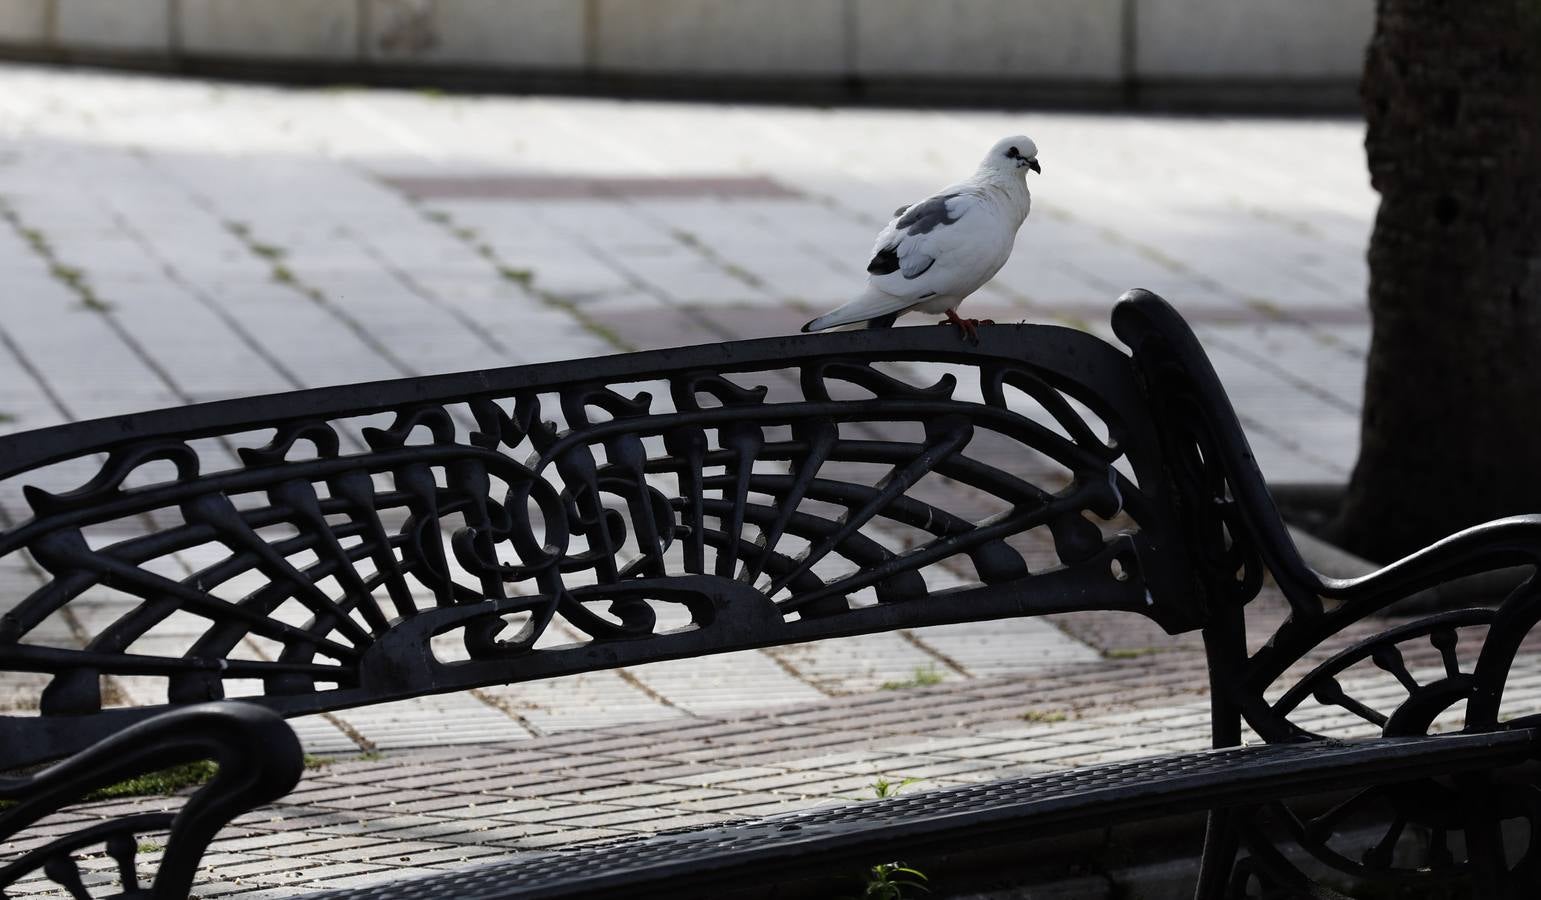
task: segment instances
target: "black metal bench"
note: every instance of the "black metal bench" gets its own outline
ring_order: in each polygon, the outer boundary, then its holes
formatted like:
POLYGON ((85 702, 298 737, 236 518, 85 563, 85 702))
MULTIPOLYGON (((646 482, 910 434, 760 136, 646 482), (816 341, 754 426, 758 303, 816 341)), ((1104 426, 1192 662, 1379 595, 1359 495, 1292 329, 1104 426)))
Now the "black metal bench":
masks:
POLYGON ((0 439, 7 511, 0 552, 29 560, 43 586, 0 607, 0 670, 46 675, 37 715, 0 716, 0 771, 69 757, 44 771, 0 778, 0 841, 102 785, 186 759, 216 758, 220 774, 170 814, 102 822, 0 864, 0 890, 38 869, 86 897, 72 855, 103 850, 117 860, 127 896, 184 897, 205 846, 230 817, 287 793, 301 772, 300 746, 280 717, 653 661, 933 624, 1091 610, 1137 612, 1174 634, 1202 628, 1211 674, 1213 749, 549 853, 334 897, 560 897, 708 895, 725 884, 881 862, 896 853, 1003 842, 1095 823, 1210 809, 1199 897, 1316 890, 1301 856, 1357 879, 1470 883, 1497 897, 1536 884, 1541 824, 1527 767, 1541 752, 1541 715, 1514 714, 1503 702, 1509 671, 1541 611, 1530 581, 1487 606, 1374 624, 1408 594, 1483 570, 1538 563, 1541 517, 1512 518, 1469 530, 1362 579, 1325 580, 1303 564, 1277 514, 1214 372, 1182 319, 1158 297, 1136 290, 1114 309, 1114 329, 1130 353, 1083 332, 1048 326, 990 326, 972 346, 950 329, 907 328, 773 339, 290 393, 66 425, 0 439), (1370 802, 1391 803, 1387 844, 1351 859, 1331 843, 1345 813, 1370 802), (105 675, 160 679, 165 704, 115 709, 102 695, 105 675), (1362 724, 1363 740, 1331 740, 1300 721, 1312 704, 1341 709, 1362 724), (1272 632, 1246 619, 1267 573, 1289 604, 1272 632), (72 604, 97 604, 84 648, 49 636, 72 604), (165 858, 139 894, 138 837, 170 830, 165 858), (1287 802, 1306 793, 1349 789, 1353 796, 1320 818, 1303 818, 1287 802), (1400 687, 1400 697, 1356 695, 1375 674, 1400 687), (536 644, 558 617, 584 640, 536 644), (173 653, 158 626, 199 624, 173 653), (464 652, 441 659, 429 639, 458 633, 464 652), (1387 849, 1413 830, 1423 834, 1421 855, 1387 849))

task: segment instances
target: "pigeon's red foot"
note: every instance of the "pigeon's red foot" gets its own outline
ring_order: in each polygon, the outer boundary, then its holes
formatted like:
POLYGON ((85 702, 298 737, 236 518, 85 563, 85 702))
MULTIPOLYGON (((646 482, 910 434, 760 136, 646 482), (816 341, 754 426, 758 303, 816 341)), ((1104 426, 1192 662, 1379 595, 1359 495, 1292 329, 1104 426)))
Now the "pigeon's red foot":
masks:
POLYGON ((959 317, 954 310, 947 310, 945 314, 946 318, 937 324, 942 325, 954 325, 958 327, 963 338, 977 345, 979 343, 978 332, 978 325, 991 325, 995 324, 993 320, 986 319, 984 320, 970 319, 959 317))

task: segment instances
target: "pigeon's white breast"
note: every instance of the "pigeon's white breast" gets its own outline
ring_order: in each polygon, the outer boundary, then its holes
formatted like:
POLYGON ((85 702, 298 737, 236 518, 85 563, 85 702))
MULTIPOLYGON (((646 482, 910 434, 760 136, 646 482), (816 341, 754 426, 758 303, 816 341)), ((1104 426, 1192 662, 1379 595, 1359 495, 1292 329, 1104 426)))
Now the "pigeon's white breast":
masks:
POLYGON ((938 281, 931 289, 961 299, 984 285, 1004 266, 1013 250, 1016 234, 1023 217, 1008 197, 994 191, 982 192, 982 203, 972 216, 974 222, 962 221, 971 227, 959 229, 958 241, 947 256, 945 269, 940 260, 936 268, 943 268, 938 281))

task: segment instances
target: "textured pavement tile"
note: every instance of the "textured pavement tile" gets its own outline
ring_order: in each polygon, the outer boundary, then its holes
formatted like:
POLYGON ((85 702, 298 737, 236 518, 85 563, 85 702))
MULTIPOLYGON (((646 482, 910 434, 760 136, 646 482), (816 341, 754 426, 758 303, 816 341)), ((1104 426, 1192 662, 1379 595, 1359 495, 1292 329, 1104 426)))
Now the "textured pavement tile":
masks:
POLYGON ((218 867, 219 877, 227 879, 240 880, 275 873, 296 873, 291 877, 297 877, 299 869, 308 867, 309 863, 294 859, 281 859, 265 858, 242 863, 221 863, 218 867))
POLYGON ((288 844, 274 850, 280 855, 310 859, 322 859, 340 861, 365 861, 384 859, 388 863, 393 856, 418 850, 433 849, 441 845, 424 842, 403 841, 387 838, 331 837, 303 844, 288 844))
POLYGON ((410 866, 425 866, 450 862, 462 862, 479 857, 499 854, 503 851, 498 848, 459 844, 454 846, 446 846, 428 850, 422 850, 403 854, 394 861, 410 866))
POLYGON ((622 808, 618 809, 613 808, 603 812, 560 819, 560 824, 584 828, 594 827, 615 828, 631 830, 635 827, 650 826, 642 830, 652 830, 658 827, 668 827, 665 821, 673 817, 672 811, 655 809, 622 808))
MULTIPOLYGON (((321 865, 307 867, 302 874, 300 879, 296 882, 317 889, 324 885, 330 884, 332 879, 374 871, 380 871, 383 867, 375 864, 351 862, 328 862, 321 865)), ((282 878, 287 873, 277 873, 269 876, 254 876, 252 880, 261 881, 267 878, 274 880, 282 878)))
POLYGON ((618 829, 591 827, 583 827, 542 834, 533 835, 516 841, 520 849, 534 850, 571 845, 575 842, 598 840, 626 836, 628 832, 618 829))

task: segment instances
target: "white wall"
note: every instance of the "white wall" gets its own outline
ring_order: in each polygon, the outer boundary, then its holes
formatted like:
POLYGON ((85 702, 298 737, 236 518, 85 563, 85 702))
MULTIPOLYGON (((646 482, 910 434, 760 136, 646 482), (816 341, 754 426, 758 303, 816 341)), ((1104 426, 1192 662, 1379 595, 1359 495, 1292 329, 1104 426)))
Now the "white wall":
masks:
POLYGON ((1134 82, 1351 81, 1357 77, 1373 22, 1373 0, 0 0, 0 47, 65 57, 105 50, 163 60, 192 59, 479 68, 575 75, 725 75, 834 80, 854 77, 888 81, 917 77, 937 84, 955 78, 1026 83, 1116 84, 1134 82))

